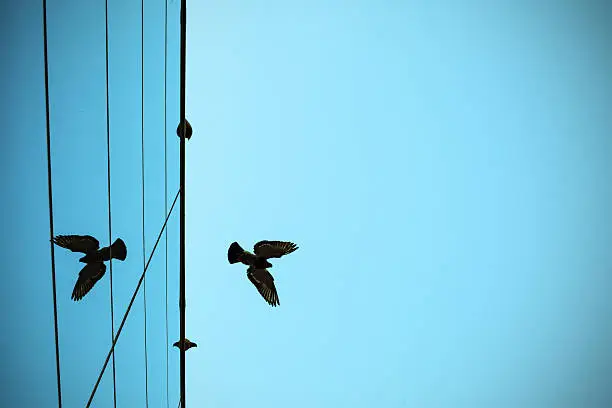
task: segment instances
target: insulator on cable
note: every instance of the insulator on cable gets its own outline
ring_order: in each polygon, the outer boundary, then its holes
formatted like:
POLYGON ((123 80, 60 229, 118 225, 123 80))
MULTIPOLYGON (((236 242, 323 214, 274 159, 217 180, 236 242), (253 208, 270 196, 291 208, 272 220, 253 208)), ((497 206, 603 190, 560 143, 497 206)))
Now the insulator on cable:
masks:
POLYGON ((193 347, 197 347, 197 344, 193 342, 192 343, 189 339, 185 338, 183 343, 183 340, 178 341, 173 344, 173 346, 178 348, 181 350, 183 350, 184 348, 185 351, 193 347))
MULTIPOLYGON (((193 133, 192 128, 188 120, 186 119, 185 118, 186 126, 186 139, 190 139, 193 133)), ((177 134, 179 138, 182 137, 183 126, 181 121, 178 126, 177 129, 177 134)))

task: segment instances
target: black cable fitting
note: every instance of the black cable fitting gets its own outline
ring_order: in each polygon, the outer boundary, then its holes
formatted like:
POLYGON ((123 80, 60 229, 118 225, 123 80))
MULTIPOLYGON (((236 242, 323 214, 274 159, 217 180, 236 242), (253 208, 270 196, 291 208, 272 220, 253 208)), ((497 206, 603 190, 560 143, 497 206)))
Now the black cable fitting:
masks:
MULTIPOLYGON (((188 120, 186 119, 185 118, 186 126, 186 138, 188 141, 191 137, 193 133, 192 128, 188 120)), ((177 128, 176 132, 178 137, 181 138, 183 134, 183 125, 181 121, 177 127, 177 128)))

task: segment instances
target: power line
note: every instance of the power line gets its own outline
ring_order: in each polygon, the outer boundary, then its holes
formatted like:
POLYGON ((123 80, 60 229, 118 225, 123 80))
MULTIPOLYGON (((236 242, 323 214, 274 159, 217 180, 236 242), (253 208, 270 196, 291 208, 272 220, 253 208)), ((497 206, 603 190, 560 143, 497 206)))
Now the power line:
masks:
MULTIPOLYGON (((110 120, 109 97, 109 52, 108 29, 108 0, 105 1, 105 26, 106 48, 106 121, 107 143, 107 173, 108 195, 108 219, 109 245, 110 285, 110 300, 111 322, 111 342, 115 335, 114 326, 114 311, 113 288, 113 274, 112 251, 112 229, 111 206, 111 170, 110 147, 110 120)), ((113 382, 113 406, 116 408, 116 381, 115 358, 114 349, 112 355, 113 360, 112 364, 113 382)))
MULTIPOLYGON (((185 139, 186 133, 185 106, 185 86, 186 80, 185 76, 186 70, 186 0, 181 0, 181 16, 180 73, 180 118, 183 128, 182 137, 180 137, 180 188, 181 193, 180 212, 180 296, 179 300, 180 316, 180 338, 184 343, 185 335, 185 232, 185 139)), ((185 350, 182 346, 180 349, 180 374, 181 406, 185 408, 185 350)))
POLYGON ((86 407, 90 407, 94 396, 96 392, 104 372, 107 366, 123 328, 132 306, 134 302, 144 278, 151 260, 154 254, 160 239, 165 229, 170 216, 181 191, 179 189, 174 199, 173 203, 161 229, 151 253, 131 299, 118 330, 108 354, 93 389, 87 404, 86 407))
MULTIPOLYGON (((164 20, 164 214, 167 214, 167 200, 168 196, 167 185, 167 115, 167 17, 168 5, 167 0, 165 1, 164 20)), ((168 230, 166 229, 164 233, 165 235, 165 333, 166 339, 165 343, 166 359, 166 402, 167 408, 169 408, 169 352, 168 309, 168 230)))
MULTIPOLYGON (((144 57, 144 0, 141 0, 141 137, 142 191, 142 252, 143 266, 144 268, 146 255, 145 246, 145 163, 144 140, 144 64, 145 66, 144 57)), ((145 277, 143 284, 144 333, 144 343, 145 365, 145 395, 146 407, 148 408, 149 399, 148 392, 148 360, 147 337, 147 313, 146 290, 146 279, 145 277)))
POLYGON ((56 359, 56 370, 58 401, 58 407, 62 408, 61 383, 60 366, 59 343, 58 317, 57 310, 56 281, 54 247, 53 241, 54 233, 53 210, 52 185, 51 150, 50 131, 50 112, 49 91, 48 68, 48 50, 47 27, 47 13, 46 0, 43 0, 43 27, 44 49, 44 68, 45 90, 46 112, 46 133, 47 155, 48 190, 49 212, 50 240, 51 268, 54 315, 55 349, 56 359))

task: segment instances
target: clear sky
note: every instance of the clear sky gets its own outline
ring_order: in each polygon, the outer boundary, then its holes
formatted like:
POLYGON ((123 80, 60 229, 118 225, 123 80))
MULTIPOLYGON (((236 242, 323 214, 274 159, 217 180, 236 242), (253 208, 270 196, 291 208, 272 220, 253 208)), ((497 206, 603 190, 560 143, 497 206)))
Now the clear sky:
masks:
MULTIPOLYGON (((612 60, 611 5, 596 1, 225 1, 188 2, 187 115, 195 131, 187 152, 187 337, 200 346, 187 352, 187 398, 189 407, 502 407, 612 407, 612 250, 612 167, 612 60), (247 279, 244 266, 227 263, 227 246, 234 240, 248 248, 261 239, 294 241, 300 249, 272 263, 281 307, 268 306, 247 279)), ((41 1, 1 2, 2 165, 2 325, 0 382, 5 406, 44 407, 57 405, 48 216, 41 1)), ((56 234, 91 234, 108 245, 104 2, 48 1, 54 217, 56 234)), ((121 236, 129 247, 126 262, 113 262, 115 326, 119 324, 143 268, 142 209, 140 1, 109 0, 111 182, 113 239, 121 236)), ((178 188, 178 24, 180 0, 168 2, 167 136, 164 140, 164 1, 145 1, 144 89, 145 251, 148 257, 164 218, 164 147, 167 143, 168 207, 178 188)), ((109 272, 80 303, 69 298, 80 267, 77 254, 56 247, 57 288, 64 407, 84 407, 110 346, 109 272)), ((149 407, 177 406, 179 391, 178 351, 170 345, 178 339, 178 216, 168 224, 168 340, 166 344, 166 242, 163 238, 146 277, 149 407), (166 393, 166 350, 170 376, 166 393)), ((116 349, 117 407, 145 407, 144 305, 141 291, 116 349)), ((112 406, 112 372, 109 365, 93 406, 112 406)))

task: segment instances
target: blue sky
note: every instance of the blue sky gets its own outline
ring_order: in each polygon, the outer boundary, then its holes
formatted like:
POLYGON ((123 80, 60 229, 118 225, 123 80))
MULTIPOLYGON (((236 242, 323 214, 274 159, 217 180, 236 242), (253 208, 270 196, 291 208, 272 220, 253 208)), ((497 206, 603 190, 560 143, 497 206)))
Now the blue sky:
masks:
MULTIPOLYGON (((495 2, 237 1, 190 2, 188 8, 187 115, 195 130, 187 151, 187 337, 200 345, 187 353, 187 396, 189 406, 251 407, 606 407, 611 405, 612 279, 612 185, 609 181, 612 152, 611 7, 603 2, 495 2), (234 240, 248 248, 261 239, 291 240, 301 249, 273 263, 281 306, 269 308, 246 277, 244 266, 227 264, 227 246, 234 240)), ((5 134, 2 164, 3 199, 1 248, 3 256, 1 378, 6 406, 54 406, 56 398, 47 190, 41 1, 1 4, 3 108, 0 112, 5 134)), ((50 1, 48 7, 54 217, 56 234, 91 234, 108 244, 106 155, 104 2, 50 1)), ((118 325, 143 268, 142 211, 140 2, 109 0, 112 229, 128 243, 128 259, 113 263, 115 321, 118 325)), ((167 142, 164 138, 164 2, 145 1, 144 95, 145 256, 149 255, 164 218, 164 147, 167 143, 168 207, 178 187, 178 34, 179 0, 168 3, 167 142)), ((69 299, 79 268, 78 255, 56 248, 56 264, 63 397, 66 408, 85 405, 110 345, 109 271, 81 303, 69 299)), ((146 278, 149 407, 178 403, 178 352, 170 346, 178 337, 178 217, 171 217, 168 232, 169 345, 165 340, 166 240, 161 241, 146 278), (170 376, 166 394, 166 349, 170 376)), ((116 348, 117 406, 145 406, 144 306, 141 292, 116 348)), ((111 406, 113 390, 109 368, 96 395, 94 406, 111 406)))

